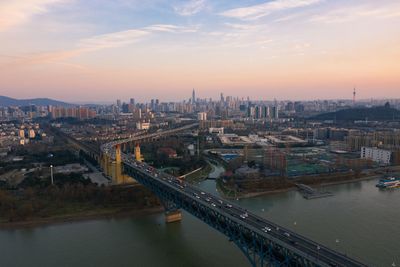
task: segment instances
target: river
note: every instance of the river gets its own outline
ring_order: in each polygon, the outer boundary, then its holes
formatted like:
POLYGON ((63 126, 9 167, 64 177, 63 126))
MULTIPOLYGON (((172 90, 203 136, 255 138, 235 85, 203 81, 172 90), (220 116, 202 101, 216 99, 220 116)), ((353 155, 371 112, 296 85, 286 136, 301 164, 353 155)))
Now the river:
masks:
MULTIPOLYGON (((248 266, 248 262, 238 249, 225 237, 189 214, 184 213, 182 222, 166 225, 162 213, 140 217, 97 220, 45 226, 27 229, 7 230, 0 230, 0 266, 12 267, 39 266, 78 266, 139 266, 160 267, 164 266, 201 267, 248 266)), ((356 183, 328 186, 323 189, 333 192, 336 196, 319 199, 307 200, 295 191, 238 200, 239 204, 275 222, 333 248, 357 258, 371 266, 392 266, 393 261, 400 267, 400 190, 380 191, 374 186, 377 181, 371 180, 356 183)), ((217 194, 214 181, 206 180, 198 185, 204 190, 217 194)))

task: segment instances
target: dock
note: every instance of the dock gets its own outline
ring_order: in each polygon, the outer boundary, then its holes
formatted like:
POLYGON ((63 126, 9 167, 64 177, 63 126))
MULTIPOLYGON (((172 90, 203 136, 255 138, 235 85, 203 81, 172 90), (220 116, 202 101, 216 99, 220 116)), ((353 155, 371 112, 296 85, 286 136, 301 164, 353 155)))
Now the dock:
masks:
POLYGON ((304 198, 309 199, 321 198, 333 196, 334 194, 330 192, 320 192, 307 185, 303 184, 296 184, 297 188, 298 186, 299 191, 303 196, 304 198))

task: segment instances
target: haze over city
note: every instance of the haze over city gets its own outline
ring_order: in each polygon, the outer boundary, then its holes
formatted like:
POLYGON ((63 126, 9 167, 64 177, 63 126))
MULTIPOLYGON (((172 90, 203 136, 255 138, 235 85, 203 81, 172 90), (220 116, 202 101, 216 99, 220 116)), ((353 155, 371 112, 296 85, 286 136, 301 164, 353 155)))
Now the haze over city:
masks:
POLYGON ((188 97, 192 88, 196 88, 198 97, 218 99, 220 91, 230 95, 255 99, 352 99, 352 87, 357 87, 357 98, 373 98, 400 97, 400 26, 400 2, 392 0, 379 1, 277 0, 218 1, 202 0, 182 1, 150 0, 146 1, 126 0, 109 1, 49 0, 20 0, 0 2, 0 94, 18 98, 49 97, 71 102, 109 101, 118 98, 127 99, 133 96, 141 102, 156 96, 163 101, 175 101, 188 97))

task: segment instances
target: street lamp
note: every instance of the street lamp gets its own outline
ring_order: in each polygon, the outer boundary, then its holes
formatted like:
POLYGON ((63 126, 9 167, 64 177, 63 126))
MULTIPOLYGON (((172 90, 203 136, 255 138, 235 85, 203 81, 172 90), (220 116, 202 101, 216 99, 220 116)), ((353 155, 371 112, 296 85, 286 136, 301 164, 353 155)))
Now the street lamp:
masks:
POLYGON ((335 241, 336 245, 336 249, 338 252, 339 240, 339 239, 336 239, 335 241))
POLYGON ((53 165, 50 165, 51 179, 51 185, 54 185, 53 170, 53 165))

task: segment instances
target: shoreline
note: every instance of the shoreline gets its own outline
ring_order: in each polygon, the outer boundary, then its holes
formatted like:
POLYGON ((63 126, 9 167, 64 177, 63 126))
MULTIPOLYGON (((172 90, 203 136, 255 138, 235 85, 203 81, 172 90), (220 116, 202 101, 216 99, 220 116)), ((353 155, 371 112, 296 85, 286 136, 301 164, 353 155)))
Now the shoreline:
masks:
MULTIPOLYGON (((10 230, 41 227, 45 226, 78 222, 97 220, 117 218, 136 217, 164 212, 164 208, 161 206, 157 207, 131 210, 121 209, 105 209, 92 212, 90 211, 59 216, 55 216, 46 218, 33 218, 25 221, 9 222, 0 222, 0 230, 10 230)), ((296 190, 295 186, 286 188, 257 192, 249 192, 236 197, 242 199, 243 199, 288 192, 296 190)), ((335 181, 311 185, 312 187, 319 188, 327 186, 360 182, 379 178, 379 176, 369 176, 371 177, 366 177, 342 181, 335 181)), ((235 197, 229 197, 224 194, 225 199, 234 200, 237 198, 235 197)))
MULTIPOLYGON (((243 199, 251 198, 266 195, 283 193, 292 191, 297 189, 297 187, 294 186, 280 189, 269 190, 258 192, 251 192, 245 193, 236 197, 232 197, 226 196, 224 193, 224 197, 228 199, 233 199, 235 200, 236 198, 243 199)), ((310 185, 311 187, 320 188, 327 186, 345 184, 360 182, 370 180, 377 179, 381 176, 369 176, 367 177, 357 178, 348 180, 340 181, 335 181, 316 184, 310 185)))
POLYGON ((105 210, 92 213, 88 212, 84 213, 70 214, 62 216, 57 216, 45 218, 33 218, 25 221, 9 222, 0 222, 0 230, 10 230, 34 228, 45 226, 53 225, 66 224, 77 222, 117 218, 136 217, 145 215, 149 215, 159 213, 164 211, 164 209, 161 205, 157 207, 134 210, 105 210))

